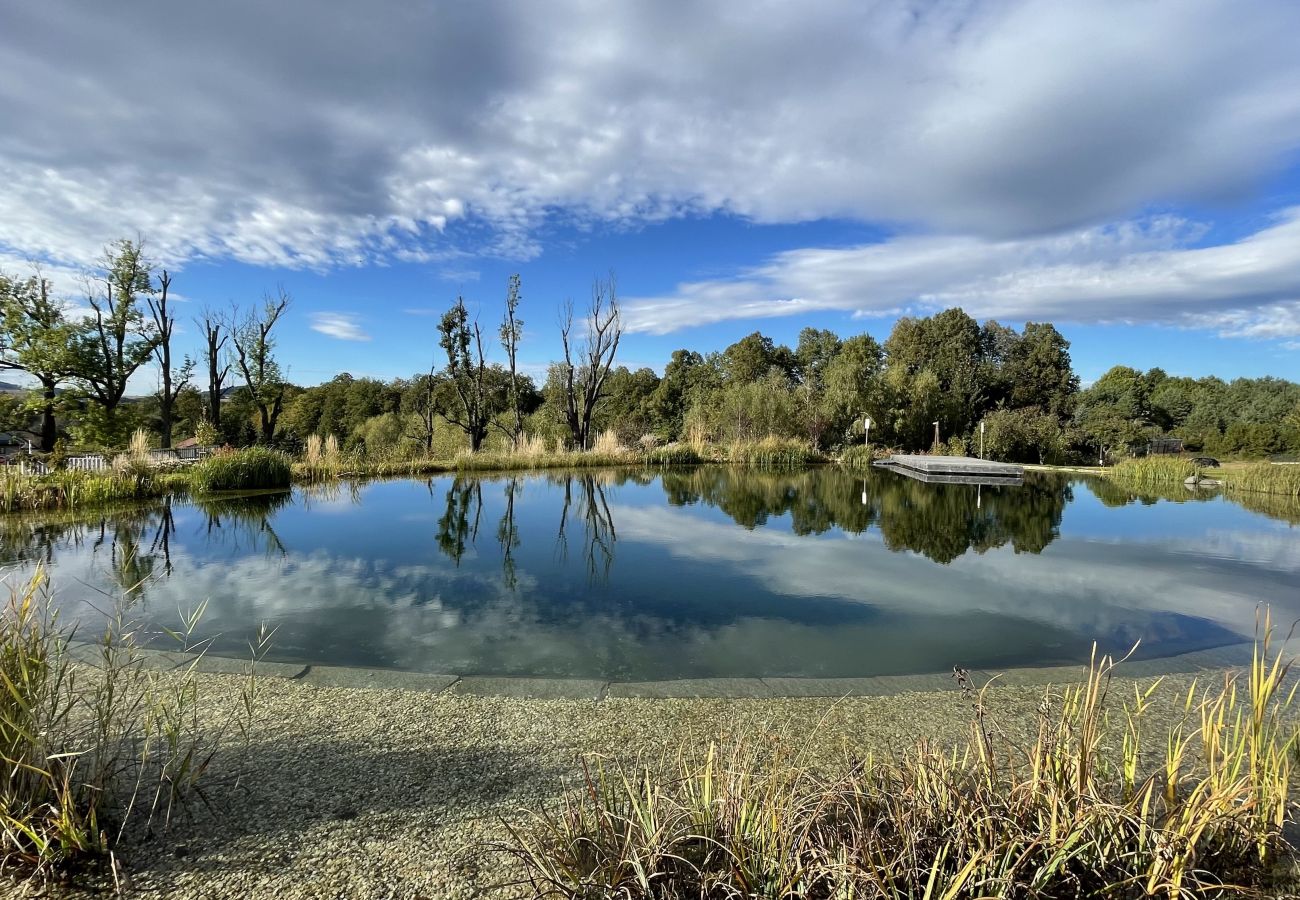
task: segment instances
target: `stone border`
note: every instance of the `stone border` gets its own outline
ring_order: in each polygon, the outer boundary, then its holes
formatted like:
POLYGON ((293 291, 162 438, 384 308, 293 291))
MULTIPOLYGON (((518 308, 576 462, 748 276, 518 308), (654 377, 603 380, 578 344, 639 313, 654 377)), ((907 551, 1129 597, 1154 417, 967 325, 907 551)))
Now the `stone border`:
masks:
MULTIPOLYGON (((602 701, 606 699, 672 699, 725 698, 730 699, 831 698, 849 696, 888 696, 906 693, 957 690, 958 686, 950 673, 892 675, 852 678, 782 677, 744 678, 701 678, 640 682, 618 682, 595 679, 536 677, 502 677, 423 673, 394 670, 265 661, 257 663, 257 675, 296 681, 306 685, 363 689, 391 689, 524 699, 568 699, 602 701)), ((1126 662, 1118 670, 1123 677, 1148 677, 1223 669, 1250 665, 1254 644, 1242 643, 1166 657, 1126 662)), ((140 652, 147 667, 167 672, 191 665, 197 672, 219 674, 244 674, 248 660, 143 648, 140 652)), ((1041 685, 1081 681, 1087 669, 1079 665, 1012 668, 1000 673, 972 669, 974 684, 1041 685)), ((98 661, 96 644, 76 641, 69 648, 73 660, 93 665, 98 661)))

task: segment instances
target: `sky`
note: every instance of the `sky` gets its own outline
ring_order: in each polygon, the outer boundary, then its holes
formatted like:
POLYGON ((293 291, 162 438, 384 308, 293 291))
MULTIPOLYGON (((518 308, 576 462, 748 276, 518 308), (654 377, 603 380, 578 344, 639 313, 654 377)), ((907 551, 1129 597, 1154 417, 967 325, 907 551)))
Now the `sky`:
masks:
POLYGON ((756 329, 791 345, 805 326, 886 337, 899 315, 925 315, 956 304, 980 320, 1054 322, 1071 342, 1076 369, 1087 383, 1118 362, 1182 375, 1300 377, 1300 4, 1290 0, 955 0, 948 2, 526 2, 429 3, 406 0, 179 3, 1 0, 0 94, 0 270, 22 275, 37 261, 72 307, 85 307, 81 277, 113 239, 138 236, 174 280, 182 351, 197 345, 194 317, 204 309, 248 308, 281 286, 294 298, 278 342, 290 379, 312 385, 341 372, 389 378, 427 370, 436 356, 438 316, 460 295, 494 337, 510 273, 522 276, 523 364, 537 375, 559 354, 558 315, 566 298, 582 309, 594 279, 615 274, 626 327, 619 362, 660 369, 674 349, 718 350, 756 329))

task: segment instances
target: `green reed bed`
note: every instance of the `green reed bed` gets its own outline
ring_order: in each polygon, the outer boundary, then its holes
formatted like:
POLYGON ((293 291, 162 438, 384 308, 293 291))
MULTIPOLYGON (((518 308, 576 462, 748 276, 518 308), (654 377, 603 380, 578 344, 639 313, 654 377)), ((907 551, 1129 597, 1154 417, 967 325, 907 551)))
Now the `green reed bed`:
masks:
POLYGON ((726 462, 762 469, 787 470, 801 468, 825 461, 826 457, 806 443, 799 440, 771 437, 756 442, 732 444, 726 448, 726 462))
POLYGON ((1190 460, 1177 457, 1148 457, 1137 459, 1125 460, 1102 474, 1132 490, 1153 489, 1182 484, 1187 478, 1197 475, 1223 482, 1226 492, 1260 493, 1300 498, 1300 466, 1260 463, 1244 466, 1229 466, 1218 469, 1203 469, 1194 465, 1190 460))
MULTIPOLYGON (((194 797, 218 746, 236 733, 246 736, 255 701, 254 663, 266 652, 267 633, 254 646, 239 708, 219 722, 199 717, 199 691, 195 666, 202 652, 195 653, 190 664, 165 673, 149 667, 140 646, 144 637, 123 617, 125 598, 92 643, 81 645, 83 663, 72 662, 72 632, 56 615, 43 571, 38 569, 27 583, 12 589, 0 612, 0 846, 0 874, 20 877, 58 873, 61 877, 84 865, 105 859, 130 828, 144 830, 166 823, 174 809, 194 797)), ((172 632, 181 649, 197 650, 190 636, 202 613, 201 607, 172 632)))
POLYGON ((1224 469, 1221 475, 1211 476, 1221 478, 1230 491, 1237 491, 1279 495, 1290 497, 1300 497, 1300 465, 1281 465, 1266 463, 1260 463, 1244 467, 1224 469))
POLYGON ((292 483, 293 471, 291 459, 281 452, 261 447, 254 447, 241 450, 214 454, 191 467, 187 473, 193 491, 200 493, 241 490, 255 490, 288 488, 292 483))
POLYGON ((1016 743, 997 726, 988 691, 970 692, 974 715, 967 739, 952 749, 922 742, 896 757, 852 759, 829 771, 808 766, 798 748, 809 741, 768 735, 645 767, 588 759, 582 786, 557 805, 531 814, 501 848, 522 863, 530 896, 567 898, 782 898, 902 898, 1275 897, 1292 851, 1282 836, 1293 810, 1290 790, 1296 763, 1296 736, 1287 663, 1270 650, 1270 631, 1264 624, 1250 671, 1196 687, 1173 704, 1182 715, 1153 730, 1144 721, 1160 690, 1159 681, 1122 698, 1110 697, 1114 660, 1095 658, 1083 685, 1045 694, 1034 738, 1016 743))
POLYGON ((7 470, 0 478, 0 512, 74 510, 140 500, 184 491, 189 483, 183 472, 122 471, 107 470, 102 472, 58 471, 45 475, 23 475, 7 470))

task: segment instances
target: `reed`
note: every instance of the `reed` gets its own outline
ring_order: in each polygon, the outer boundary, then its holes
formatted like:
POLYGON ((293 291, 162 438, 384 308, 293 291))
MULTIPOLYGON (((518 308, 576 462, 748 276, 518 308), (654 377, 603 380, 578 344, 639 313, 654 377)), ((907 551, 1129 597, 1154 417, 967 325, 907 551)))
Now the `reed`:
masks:
POLYGON ((1222 474, 1214 473, 1215 477, 1221 478, 1229 492, 1243 492, 1278 495, 1288 497, 1300 497, 1300 465, 1260 463, 1238 468, 1229 468, 1222 470, 1222 474))
POLYGON ((1289 787, 1295 771, 1296 739, 1288 665, 1271 647, 1272 628, 1263 620, 1251 669, 1171 699, 1183 715, 1152 735, 1144 722, 1162 683, 1136 685, 1122 705, 1110 696, 1116 660, 1094 656, 1084 683, 1045 695, 1035 736, 1025 745, 1006 737, 990 711, 994 694, 967 686, 975 713, 967 739, 954 749, 922 742, 898 756, 850 760, 830 771, 811 768, 794 747, 809 742, 765 736, 645 765, 591 758, 584 764, 582 785, 558 806, 531 813, 499 848, 520 860, 533 897, 584 898, 762 897, 769 898, 940 898, 1149 896, 1171 898, 1275 896, 1281 866, 1291 852, 1282 834, 1292 809, 1289 787))
POLYGON ((806 443, 798 440, 770 436, 759 441, 731 444, 726 451, 726 461, 761 469, 786 470, 802 468, 812 464, 825 461, 825 456, 806 443))
POLYGON ((292 464, 288 457, 277 451, 259 447, 254 447, 241 450, 216 454, 194 465, 188 472, 193 490, 200 493, 239 490, 277 489, 290 487, 292 479, 292 464))
MULTIPOLYGON (((265 654, 270 636, 266 631, 254 646, 241 703, 231 718, 219 722, 199 721, 196 662, 164 674, 146 666, 138 632, 117 609, 90 650, 90 665, 72 663, 72 631, 59 622, 42 569, 21 587, 13 588, 0 614, 0 762, 0 872, 31 875, 66 871, 104 857, 133 826, 143 829, 167 822, 173 810, 193 797, 218 746, 237 731, 246 738, 256 696, 255 663, 265 654)), ((192 635, 203 610, 199 608, 173 633, 185 650, 196 650, 192 635)))
POLYGON ((1106 471, 1104 475, 1125 487, 1135 491, 1180 485, 1188 478, 1197 474, 1223 482, 1226 492, 1268 494, 1300 498, 1300 466, 1265 463, 1205 470, 1197 467, 1189 460, 1177 457, 1147 457, 1126 460, 1106 471))
POLYGON ((865 470, 870 468, 877 457, 873 448, 861 445, 855 445, 845 449, 838 458, 837 463, 844 468, 856 470, 865 470))
POLYGON ((92 473, 77 471, 57 471, 42 476, 25 476, 7 469, 0 476, 0 512, 75 510, 115 503, 134 501, 184 491, 188 483, 184 474, 158 472, 148 468, 140 469, 133 467, 125 471, 105 471, 92 473))
POLYGON ((1183 484, 1186 479, 1202 471, 1186 459, 1170 456, 1152 456, 1125 460, 1117 464, 1105 472, 1106 477, 1110 478, 1133 490, 1183 484))
POLYGON ((698 465, 704 461, 698 452, 696 447, 690 444, 680 443, 676 443, 652 448, 645 452, 644 459, 646 465, 659 468, 665 467, 698 465))

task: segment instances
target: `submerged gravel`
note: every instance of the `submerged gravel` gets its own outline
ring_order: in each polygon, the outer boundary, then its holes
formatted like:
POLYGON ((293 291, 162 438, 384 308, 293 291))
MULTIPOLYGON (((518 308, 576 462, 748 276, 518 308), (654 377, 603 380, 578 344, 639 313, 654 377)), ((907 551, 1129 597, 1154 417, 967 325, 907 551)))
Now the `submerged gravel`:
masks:
MULTIPOLYGON (((522 896, 524 891, 499 886, 514 877, 507 858, 487 848, 505 836, 504 824, 574 785, 583 753, 651 757, 687 744, 701 745, 726 734, 784 734, 806 747, 810 760, 835 761, 846 751, 886 750, 908 746, 920 736, 947 744, 962 738, 970 719, 970 701, 954 690, 842 699, 605 699, 601 701, 513 699, 401 690, 321 687, 278 678, 263 681, 250 745, 231 746, 217 757, 205 786, 208 800, 151 837, 120 848, 129 898, 391 898, 395 900, 522 896)), ((1012 732, 1030 729, 1044 689, 1012 686, 992 689, 990 707, 1001 726, 1012 732)), ((233 676, 204 675, 200 686, 206 711, 217 717, 238 703, 239 679, 233 676)), ((82 890, 9 885, 21 896, 84 896, 82 890)), ((1176 697, 1191 678, 1173 675, 1162 696, 1176 697)))

